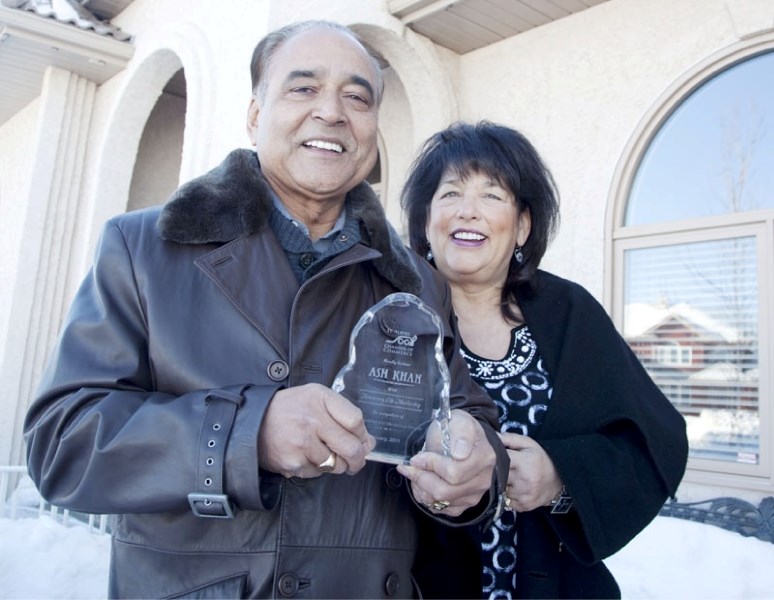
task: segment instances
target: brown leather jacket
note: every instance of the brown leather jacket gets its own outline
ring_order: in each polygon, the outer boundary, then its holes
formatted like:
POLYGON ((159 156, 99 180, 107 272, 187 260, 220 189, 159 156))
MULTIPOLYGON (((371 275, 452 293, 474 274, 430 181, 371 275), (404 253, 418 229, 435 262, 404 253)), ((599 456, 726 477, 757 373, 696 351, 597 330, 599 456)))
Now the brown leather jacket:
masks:
MULTIPOLYGON (((415 507, 403 478, 390 466, 370 462, 357 476, 324 476, 309 480, 286 479, 261 469, 256 448, 264 412, 277 389, 313 382, 329 385, 347 357, 349 332, 362 313, 385 295, 399 290, 415 293, 451 322, 451 293, 432 269, 406 249, 385 219, 378 200, 366 184, 354 189, 347 201, 361 220, 364 241, 332 260, 321 272, 299 287, 274 233, 265 225, 272 205, 254 153, 237 149, 215 170, 181 187, 165 207, 121 215, 106 224, 93 267, 77 295, 25 425, 29 471, 44 497, 54 504, 79 511, 114 514, 110 591, 112 597, 409 597, 416 594, 410 572, 416 548, 415 507), (233 518, 202 517, 225 514, 227 497, 233 518), (204 452, 215 457, 213 464, 204 466, 204 452)), ((483 422, 492 442, 496 411, 487 397, 472 383, 457 350, 458 336, 449 328, 444 345, 452 376, 452 407, 463 407, 483 422)), ((489 503, 507 480, 507 455, 497 446, 499 464, 489 503)))

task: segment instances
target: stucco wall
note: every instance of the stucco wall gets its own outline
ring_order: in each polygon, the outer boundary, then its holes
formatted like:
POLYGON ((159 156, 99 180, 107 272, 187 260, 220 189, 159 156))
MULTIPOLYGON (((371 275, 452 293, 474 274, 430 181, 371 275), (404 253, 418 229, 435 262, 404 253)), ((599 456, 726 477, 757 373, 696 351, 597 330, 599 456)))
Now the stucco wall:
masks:
MULTIPOLYGON (((0 262, 0 373, 6 373, 6 360, 19 351, 18 340, 9 339, 10 321, 14 306, 14 286, 19 270, 23 268, 33 269, 35 265, 24 264, 25 258, 21 250, 24 228, 28 225, 27 206, 33 149, 35 145, 40 101, 36 99, 0 127, 0 256, 4 257, 0 262)), ((0 399, 0 464, 11 462, 12 444, 15 438, 14 431, 19 417, 14 397, 0 399)))
POLYGON ((245 128, 245 117, 250 97, 249 61, 254 45, 266 32, 269 0, 222 0, 214 11, 209 4, 190 3, 179 0, 136 0, 112 22, 134 36, 135 53, 127 69, 101 86, 96 96, 84 199, 84 217, 78 236, 80 243, 75 261, 79 265, 76 276, 87 270, 102 224, 110 217, 126 210, 129 188, 141 132, 167 80, 181 67, 185 70, 188 95, 180 178, 184 181, 202 173, 222 160, 226 153, 236 147, 245 147, 249 144, 245 128), (116 147, 121 148, 121 153, 113 152, 116 147))
MULTIPOLYGON (((228 151, 236 147, 243 147, 249 144, 245 128, 245 117, 250 97, 249 63, 253 48, 257 42, 266 32, 270 1, 266 0, 224 0, 218 3, 216 11, 210 3, 194 3, 175 0, 137 0, 112 22, 135 35, 136 53, 127 74, 131 77, 133 71, 146 57, 160 48, 168 48, 176 52, 182 60, 189 88, 189 99, 195 103, 188 109, 193 111, 186 123, 195 133, 196 152, 203 152, 204 160, 192 167, 194 171, 200 171, 218 163, 228 151), (209 114, 197 110, 198 104, 204 98, 209 114), (197 126, 196 119, 205 126, 197 126)), ((187 147, 188 154, 194 153, 194 148, 187 147)), ((186 178, 199 173, 191 172, 186 178)))
MULTIPOLYGON (((17 269, 22 258, 19 252, 20 242, 27 215, 25 200, 29 191, 29 182, 31 159, 35 141, 39 103, 36 99, 0 127, 0 224, 0 256, 4 257, 0 264, 0 308, 0 341, 5 341, 13 298, 13 288, 7 283, 15 281, 17 269)), ((0 344, 0 366, 3 362, 5 344, 0 344)))
POLYGON ((510 124, 526 134, 542 153, 556 177, 561 196, 561 229, 544 262, 545 268, 580 282, 602 301, 605 267, 606 220, 612 181, 624 148, 643 117, 678 78, 714 53, 774 21, 774 3, 756 0, 614 0, 464 56, 460 68, 461 115, 467 119, 485 118, 510 124))

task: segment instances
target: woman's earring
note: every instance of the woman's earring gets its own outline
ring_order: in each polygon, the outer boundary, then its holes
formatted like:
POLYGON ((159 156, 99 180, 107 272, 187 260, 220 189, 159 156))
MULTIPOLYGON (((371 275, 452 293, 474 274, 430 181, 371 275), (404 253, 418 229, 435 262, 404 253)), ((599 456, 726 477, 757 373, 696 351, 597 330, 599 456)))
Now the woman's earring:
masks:
POLYGON ((524 260, 524 257, 521 246, 517 246, 515 249, 513 254, 515 259, 517 263, 522 264, 524 260))
POLYGON ((425 256, 426 260, 429 262, 433 260, 434 256, 431 249, 428 249, 428 250, 425 256))

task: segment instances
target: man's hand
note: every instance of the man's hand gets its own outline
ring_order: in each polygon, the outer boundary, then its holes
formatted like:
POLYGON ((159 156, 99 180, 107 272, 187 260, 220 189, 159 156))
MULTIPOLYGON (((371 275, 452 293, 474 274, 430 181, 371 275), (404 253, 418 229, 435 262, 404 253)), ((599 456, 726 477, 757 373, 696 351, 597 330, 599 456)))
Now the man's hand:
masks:
POLYGON ((509 498, 511 508, 519 512, 531 511, 538 507, 550 504, 551 500, 556 497, 562 488, 562 482, 550 458, 543 448, 532 438, 520 434, 510 433, 501 433, 500 436, 509 453, 510 461, 509 477, 505 496, 509 498))
MULTIPOLYGON (((449 424, 450 441, 449 445, 450 453, 448 457, 432 451, 422 452, 412 457, 409 465, 398 465, 398 471, 411 481, 412 492, 417 501, 427 506, 432 512, 445 514, 451 516, 458 516, 468 509, 477 505, 491 486, 493 471, 496 461, 496 454, 487 439, 480 423, 464 410, 454 409, 449 424), (448 506, 440 507, 448 501, 448 506)), ((432 428, 428 435, 427 447, 437 447, 439 431, 432 428)))
POLYGON ((319 384, 308 384, 277 391, 268 407, 259 433, 259 463, 262 468, 289 477, 313 478, 323 473, 318 466, 335 453, 335 466, 331 472, 338 474, 344 473, 355 474, 365 466, 365 456, 375 447, 375 440, 366 430, 361 410, 344 397, 319 384))

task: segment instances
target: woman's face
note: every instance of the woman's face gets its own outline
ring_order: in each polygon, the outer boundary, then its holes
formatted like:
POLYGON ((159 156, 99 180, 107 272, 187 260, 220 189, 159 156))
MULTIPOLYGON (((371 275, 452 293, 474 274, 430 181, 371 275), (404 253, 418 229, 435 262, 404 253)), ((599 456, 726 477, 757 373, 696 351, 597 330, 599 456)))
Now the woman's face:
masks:
POLYGON ((523 246, 529 235, 531 221, 529 212, 518 210, 514 194, 487 175, 476 172, 469 173, 463 180, 456 171, 447 169, 442 176, 431 202, 426 234, 438 269, 450 282, 462 285, 469 284, 502 287, 506 278, 510 261, 517 246, 523 246))

